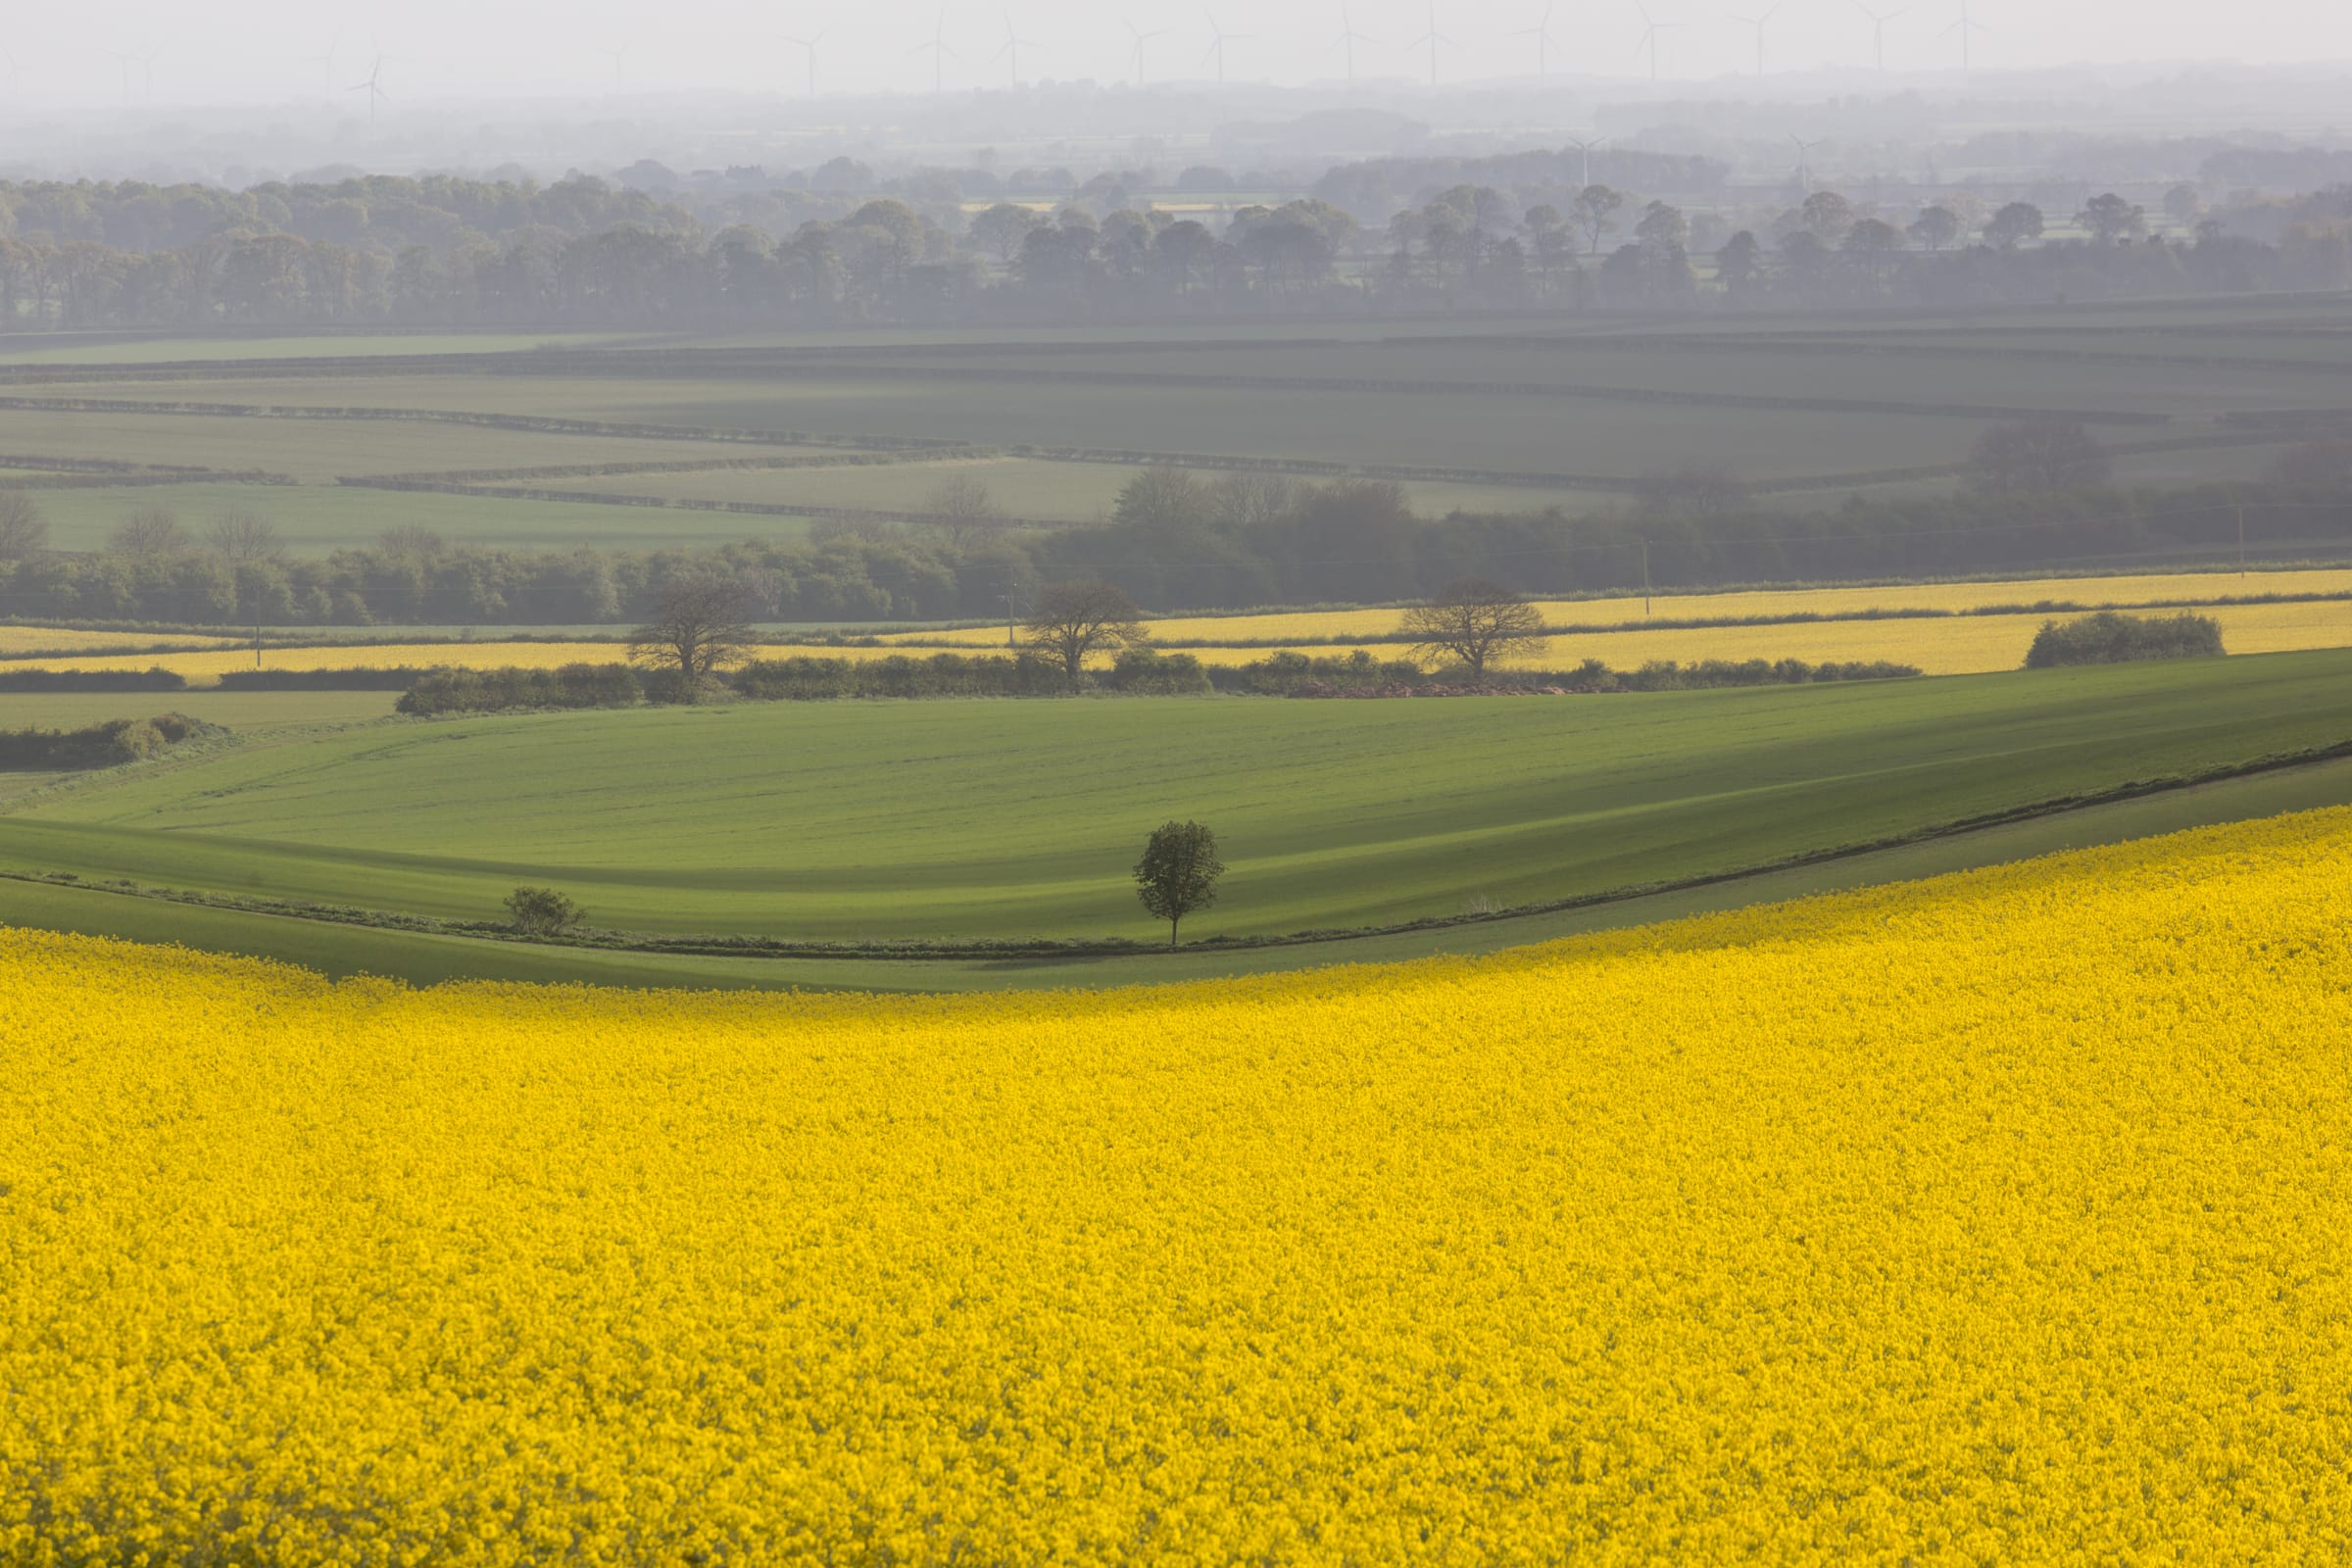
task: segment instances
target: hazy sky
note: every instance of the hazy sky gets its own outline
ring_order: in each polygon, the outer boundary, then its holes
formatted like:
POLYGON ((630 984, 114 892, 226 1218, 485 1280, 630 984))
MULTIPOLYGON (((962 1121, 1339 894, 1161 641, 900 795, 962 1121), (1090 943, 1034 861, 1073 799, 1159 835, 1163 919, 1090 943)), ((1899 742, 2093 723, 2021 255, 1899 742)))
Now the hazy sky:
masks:
MULTIPOLYGON (((141 104, 361 101, 347 89, 368 75, 378 48, 391 101, 804 86, 804 57, 787 38, 827 32, 819 48, 819 88, 928 90, 931 56, 914 52, 943 22, 937 0, 774 3, 740 0, 422 0, 348 6, 270 0, 95 0, 37 13, 9 38, 0 97, 27 107, 119 106, 126 88, 141 104)), ((2171 59, 2304 62, 2352 58, 2352 0, 1972 0, 1975 62, 1982 68, 2171 59)), ((1144 67, 1153 80, 1211 75, 1209 19, 1198 3, 1014 0, 1022 77, 1134 79, 1134 27, 1165 33, 1146 41, 1144 67)), ((1340 0, 1226 0, 1209 8, 1232 33, 1225 64, 1232 79, 1286 82, 1340 79, 1346 73, 1340 0)), ((1537 25, 1545 0, 1450 0, 1436 7, 1441 80, 1535 73, 1537 25)), ((1660 75, 1696 81, 1754 71, 1755 31, 1730 18, 1770 12, 1774 0, 1642 0, 1660 24, 1660 75)), ((1639 80, 1650 71, 1637 0, 1554 0, 1550 69, 1639 80)), ((1871 67, 1874 28, 1857 0, 1783 0, 1765 31, 1767 70, 1871 67)), ((1427 80, 1430 12, 1425 0, 1350 0, 1358 77, 1427 80)), ((1955 69, 1961 0, 1867 0, 1884 15, 1886 66, 1896 72, 1955 69)), ((1004 8, 995 0, 951 0, 944 12, 944 81, 952 89, 1006 84, 1004 8)))

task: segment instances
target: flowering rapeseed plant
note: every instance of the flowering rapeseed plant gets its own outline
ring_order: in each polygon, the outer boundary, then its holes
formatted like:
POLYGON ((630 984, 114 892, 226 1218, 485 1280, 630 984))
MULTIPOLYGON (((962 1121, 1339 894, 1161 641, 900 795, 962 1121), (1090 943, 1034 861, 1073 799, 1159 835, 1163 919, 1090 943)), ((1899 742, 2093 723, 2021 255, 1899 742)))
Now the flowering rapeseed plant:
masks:
POLYGON ((2352 1552, 2352 814, 2336 810, 1515 953, 1156 989, 952 999, 710 995, 327 981, 268 963, 13 930, 0 933, 0 1555, 9 1563, 1418 1563, 2344 1561, 2352 1552))

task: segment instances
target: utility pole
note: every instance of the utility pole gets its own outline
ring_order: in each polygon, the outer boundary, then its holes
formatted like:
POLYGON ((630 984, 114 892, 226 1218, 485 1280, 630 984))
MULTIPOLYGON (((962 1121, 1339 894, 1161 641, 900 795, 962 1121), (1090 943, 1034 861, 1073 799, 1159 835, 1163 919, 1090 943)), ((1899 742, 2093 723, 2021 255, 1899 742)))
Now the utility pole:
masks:
POLYGON ((1005 595, 1007 608, 1007 649, 1017 649, 1016 625, 1017 621, 1017 579, 1009 580, 1005 595))
POLYGON ((2238 558, 2241 579, 2246 576, 2244 509, 2243 503, 2239 502, 2235 508, 2237 530, 2238 558))
POLYGON ((1650 617, 1652 596, 1648 549, 1646 537, 1642 536, 1641 540, 1642 563, 1645 618, 1650 617))

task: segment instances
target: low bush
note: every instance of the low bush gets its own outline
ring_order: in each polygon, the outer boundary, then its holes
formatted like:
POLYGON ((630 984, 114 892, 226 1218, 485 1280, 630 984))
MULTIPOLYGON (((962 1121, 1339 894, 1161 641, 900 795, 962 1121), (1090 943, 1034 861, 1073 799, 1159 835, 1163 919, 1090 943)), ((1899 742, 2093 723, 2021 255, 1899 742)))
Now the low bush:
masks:
POLYGON ((585 911, 568 898, 551 887, 516 887, 504 903, 513 928, 521 934, 544 937, 560 935, 574 929, 584 922, 585 911))
POLYGON ((0 768, 28 771, 70 771, 102 768, 153 757, 208 727, 177 712, 148 718, 115 720, 72 731, 28 729, 0 731, 0 768))
POLYGON ((2039 629, 2025 659, 2025 668, 2041 668, 2180 658, 2218 657, 2225 653, 2219 621, 2186 612, 2171 616, 2136 616, 2105 611, 2071 622, 2046 621, 2039 629))

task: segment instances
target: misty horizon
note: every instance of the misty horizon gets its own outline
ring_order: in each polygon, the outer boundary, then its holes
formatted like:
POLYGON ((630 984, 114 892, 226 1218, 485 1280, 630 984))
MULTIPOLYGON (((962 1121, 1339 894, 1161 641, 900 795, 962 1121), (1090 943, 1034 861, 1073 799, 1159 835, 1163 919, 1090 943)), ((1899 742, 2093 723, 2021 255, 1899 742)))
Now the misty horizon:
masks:
POLYGON ((607 4, 569 13, 514 3, 461 7, 435 0, 391 11, 236 0, 193 23, 182 8, 147 3, 102 5, 69 23, 47 21, 17 32, 0 60, 0 113, 263 105, 362 111, 373 77, 387 105, 734 93, 794 97, 989 92, 1043 83, 1118 85, 1237 84, 1422 86, 1544 77, 1634 91, 1678 82, 1727 87, 1757 76, 1848 78, 1847 91, 1879 78, 2132 66, 2298 65, 2352 59, 2352 11, 2311 0, 2259 0, 2225 10, 2166 0, 2131 7, 2095 0, 2030 8, 1998 0, 1956 0, 1864 6, 1847 0, 1697 6, 1675 0, 1422 5, 1399 0, 1212 7, 1153 3, 1116 10, 1047 0, 1017 5, 892 3, 859 9, 758 8, 726 0, 684 0, 660 11, 607 4))

